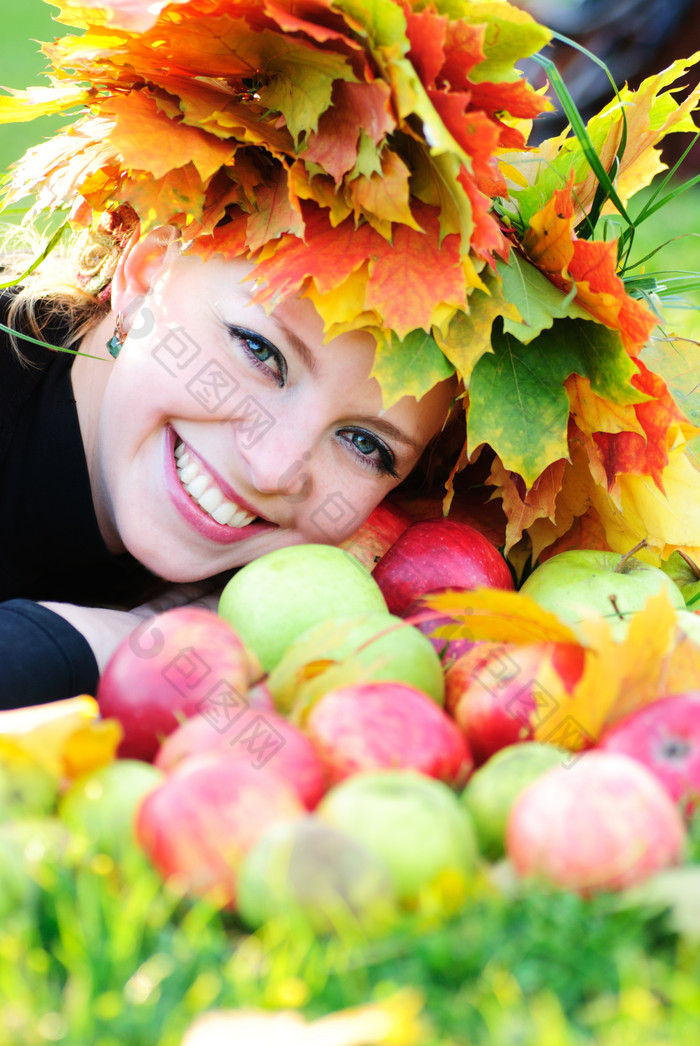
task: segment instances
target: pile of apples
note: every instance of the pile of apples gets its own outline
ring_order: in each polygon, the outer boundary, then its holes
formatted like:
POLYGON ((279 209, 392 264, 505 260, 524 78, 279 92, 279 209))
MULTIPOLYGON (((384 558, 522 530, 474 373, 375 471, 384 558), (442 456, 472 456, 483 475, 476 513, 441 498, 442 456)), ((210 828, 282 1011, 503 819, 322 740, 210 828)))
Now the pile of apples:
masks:
MULTIPOLYGON (((581 893, 627 887, 684 860, 687 821, 700 788, 700 692, 666 696, 619 723, 585 752, 573 752, 532 739, 539 681, 555 672, 563 693, 570 692, 582 672, 582 647, 565 643, 500 643, 470 640, 461 629, 445 640, 445 620, 420 604, 425 594, 448 589, 514 588, 509 567, 495 546, 468 524, 438 518, 413 523, 398 510, 383 504, 345 548, 306 544, 272 552, 238 571, 223 591, 218 614, 196 606, 170 610, 140 625, 115 653, 101 679, 97 694, 101 717, 119 720, 123 735, 115 767, 136 784, 122 791, 137 843, 160 873, 187 892, 234 910, 253 928, 279 915, 301 918, 323 933, 354 923, 374 932, 391 924, 399 911, 429 905, 447 914, 465 904, 475 871, 503 858, 518 877, 581 893)), ((526 583, 543 604, 560 588, 562 618, 576 620, 576 568, 580 570, 583 602, 609 596, 613 577, 615 613, 622 622, 658 587, 667 588, 682 614, 686 600, 668 573, 640 564, 613 576, 612 553, 577 552, 550 559, 526 583), (561 591, 561 569, 569 579, 561 591)))

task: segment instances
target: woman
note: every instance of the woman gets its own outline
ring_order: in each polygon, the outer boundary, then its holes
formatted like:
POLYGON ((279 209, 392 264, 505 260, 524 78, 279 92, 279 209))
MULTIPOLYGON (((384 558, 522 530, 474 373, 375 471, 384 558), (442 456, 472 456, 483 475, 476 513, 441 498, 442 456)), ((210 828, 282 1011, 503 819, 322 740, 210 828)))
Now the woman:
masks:
POLYGON ((0 682, 4 704, 19 705, 89 691, 115 646, 145 614, 203 594, 191 584, 213 579, 277 547, 303 542, 340 543, 410 471, 431 439, 441 430, 459 388, 450 355, 468 358, 470 336, 450 321, 467 311, 469 293, 483 285, 477 271, 509 249, 489 197, 506 190, 494 153, 526 145, 513 120, 535 115, 546 106, 509 64, 545 43, 548 33, 508 4, 492 4, 473 24, 468 2, 447 15, 389 0, 379 13, 342 0, 256 5, 230 0, 138 4, 123 0, 100 6, 61 0, 61 18, 86 30, 46 49, 54 65, 53 88, 0 102, 0 119, 17 119, 84 106, 76 125, 21 160, 4 193, 7 202, 35 193, 39 207, 69 207, 71 223, 86 230, 76 287, 61 299, 26 285, 6 315, 28 369, 6 345, 2 351, 0 499, 5 555, 0 574, 0 682), (149 603, 148 584, 158 579, 187 586, 149 603), (26 334, 78 353, 75 359, 26 341, 26 334), (469 81, 470 70, 481 62, 495 82, 469 81), (509 32, 509 60, 503 60, 497 40, 509 32), (82 289, 86 312, 74 308, 82 289))

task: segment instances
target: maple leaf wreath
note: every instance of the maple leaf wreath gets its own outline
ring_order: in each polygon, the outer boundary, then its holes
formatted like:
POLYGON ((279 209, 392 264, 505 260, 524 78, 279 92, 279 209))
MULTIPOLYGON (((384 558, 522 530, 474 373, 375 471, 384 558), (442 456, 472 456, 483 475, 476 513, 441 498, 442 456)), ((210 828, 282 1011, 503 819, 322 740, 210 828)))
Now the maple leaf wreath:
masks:
MULTIPOLYGON (((676 547, 700 554, 700 474, 686 446, 698 431, 663 378, 663 361, 653 371, 641 357, 660 318, 620 280, 615 242, 598 242, 580 230, 600 202, 592 156, 570 132, 534 148, 527 145, 531 122, 552 105, 519 71, 516 64, 544 49, 552 34, 524 11, 500 0, 160 0, 52 0, 59 21, 82 31, 43 45, 51 84, 0 97, 0 122, 24 121, 46 114, 74 114, 74 123, 18 160, 3 186, 3 205, 34 196, 27 220, 67 210, 69 227, 90 239, 96 259, 81 281, 96 298, 108 299, 111 267, 137 222, 143 233, 158 226, 176 226, 184 249, 201 256, 244 257, 255 264, 255 299, 268 308, 301 291, 315 304, 328 338, 359 328, 373 333, 377 346, 374 368, 386 408, 406 394, 419 397, 454 372, 460 377, 467 437, 447 485, 446 510, 454 497, 456 472, 488 450, 486 485, 502 503, 505 549, 515 564, 574 543, 626 550, 643 536, 649 558, 666 557, 676 547), (674 497, 683 499, 683 534, 674 497)), ((605 169, 618 169, 616 204, 662 169, 655 146, 668 131, 690 131, 697 91, 677 105, 667 89, 699 55, 627 93, 590 123, 589 133, 605 169)))

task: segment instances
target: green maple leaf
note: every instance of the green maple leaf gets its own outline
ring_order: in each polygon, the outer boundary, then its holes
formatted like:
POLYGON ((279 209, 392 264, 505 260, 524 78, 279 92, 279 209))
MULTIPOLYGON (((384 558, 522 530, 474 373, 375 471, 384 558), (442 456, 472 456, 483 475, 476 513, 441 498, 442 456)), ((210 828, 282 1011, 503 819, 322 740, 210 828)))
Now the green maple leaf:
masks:
POLYGON ((337 79, 356 83, 356 78, 348 62, 340 55, 329 52, 323 52, 310 46, 302 46, 301 42, 282 37, 271 37, 263 55, 267 82, 258 91, 260 103, 269 109, 282 112, 288 129, 297 143, 302 132, 317 131, 319 117, 330 107, 333 85, 337 79))
POLYGON ((522 322, 506 318, 504 326, 505 331, 512 334, 525 344, 529 343, 545 329, 552 327, 554 320, 567 317, 590 320, 590 314, 573 300, 573 294, 566 294, 552 283, 542 272, 515 251, 511 251, 508 263, 499 261, 496 266, 498 274, 502 280, 503 295, 507 301, 516 307, 522 318, 522 322))
POLYGON ((382 390, 383 408, 387 409, 405 395, 412 395, 419 399, 438 383, 454 374, 454 369, 438 346, 434 338, 423 329, 411 331, 402 341, 395 334, 379 342, 371 375, 378 380, 382 390))
POLYGON ((492 338, 493 352, 484 354, 475 365, 469 386, 468 437, 470 452, 483 443, 489 444, 500 456, 506 468, 521 475, 529 488, 548 465, 557 460, 568 457, 567 429, 569 414, 569 400, 563 383, 572 372, 587 377, 597 395, 616 403, 634 403, 646 399, 629 383, 637 368, 624 350, 618 334, 590 321, 563 319, 526 346, 510 333, 495 329, 492 338))

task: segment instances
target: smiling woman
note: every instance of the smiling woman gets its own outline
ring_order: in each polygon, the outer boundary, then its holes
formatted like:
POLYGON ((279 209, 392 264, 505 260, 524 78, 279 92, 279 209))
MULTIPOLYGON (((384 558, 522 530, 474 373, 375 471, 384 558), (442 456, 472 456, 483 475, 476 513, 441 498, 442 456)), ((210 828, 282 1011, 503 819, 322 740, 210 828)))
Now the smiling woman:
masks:
POLYGON ((381 8, 323 0, 300 13, 296 4, 252 5, 234 0, 88 4, 60 0, 60 19, 83 31, 44 48, 58 74, 50 88, 0 99, 0 121, 15 122, 81 107, 75 125, 21 159, 4 188, 5 205, 36 195, 27 230, 42 211, 70 210, 71 231, 43 267, 7 256, 6 272, 16 271, 2 298, 4 345, 0 346, 0 642, 3 702, 19 706, 95 690, 98 675, 115 647, 143 618, 171 605, 197 600, 213 605, 226 573, 276 548, 307 542, 338 544, 351 535, 381 500, 410 474, 457 402, 460 381, 437 339, 480 283, 476 268, 508 248, 485 193, 499 175, 490 154, 504 135, 513 148, 524 147, 523 135, 502 123, 511 103, 514 116, 535 115, 545 104, 510 68, 495 69, 499 97, 479 105, 480 133, 472 142, 468 70, 490 56, 489 22, 511 32, 513 60, 539 47, 548 35, 529 18, 501 3, 472 26, 467 17, 440 16, 391 0, 381 8), (424 29, 441 45, 433 53, 420 42, 424 29), (443 139, 435 157, 428 140, 443 139))

